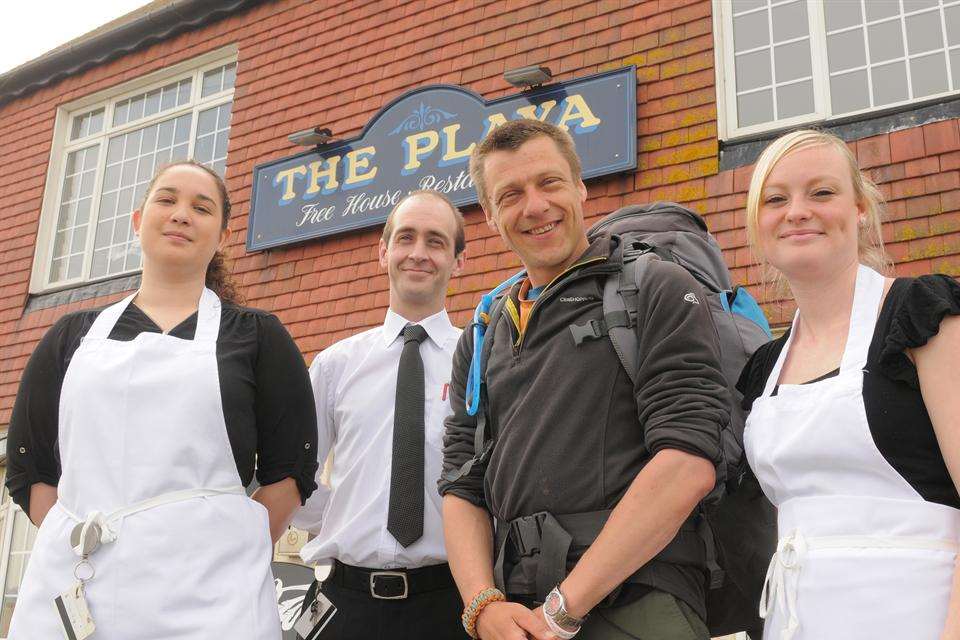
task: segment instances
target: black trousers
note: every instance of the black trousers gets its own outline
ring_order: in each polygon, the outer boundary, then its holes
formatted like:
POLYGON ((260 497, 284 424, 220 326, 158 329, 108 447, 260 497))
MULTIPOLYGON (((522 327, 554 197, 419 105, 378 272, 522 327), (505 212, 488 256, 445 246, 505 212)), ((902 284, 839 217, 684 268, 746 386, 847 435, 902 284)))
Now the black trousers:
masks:
MULTIPOLYGON (((462 626, 460 618, 463 605, 456 587, 418 593, 401 600, 385 600, 375 599, 368 593, 346 588, 328 582, 321 585, 321 592, 337 606, 337 611, 317 640, 469 640, 462 626)), ((315 581, 308 595, 309 602, 317 585, 315 581)))

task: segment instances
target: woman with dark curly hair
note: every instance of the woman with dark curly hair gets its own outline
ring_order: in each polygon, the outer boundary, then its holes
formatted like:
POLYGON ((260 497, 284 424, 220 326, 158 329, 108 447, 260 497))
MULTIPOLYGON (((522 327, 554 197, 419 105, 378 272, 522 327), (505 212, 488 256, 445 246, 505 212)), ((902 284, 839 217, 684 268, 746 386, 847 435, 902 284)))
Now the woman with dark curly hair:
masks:
POLYGON ((220 251, 228 236, 230 202, 222 178, 203 165, 186 160, 160 169, 132 220, 144 254, 140 290, 107 308, 76 312, 63 317, 45 334, 25 369, 9 429, 11 448, 7 485, 13 497, 40 528, 20 592, 9 635, 15 639, 83 637, 95 626, 97 639, 191 638, 280 639, 280 626, 270 565, 273 545, 300 504, 314 491, 316 426, 312 392, 301 353, 278 320, 268 313, 239 306, 220 251), (250 499, 245 492, 255 473, 260 486, 250 499))

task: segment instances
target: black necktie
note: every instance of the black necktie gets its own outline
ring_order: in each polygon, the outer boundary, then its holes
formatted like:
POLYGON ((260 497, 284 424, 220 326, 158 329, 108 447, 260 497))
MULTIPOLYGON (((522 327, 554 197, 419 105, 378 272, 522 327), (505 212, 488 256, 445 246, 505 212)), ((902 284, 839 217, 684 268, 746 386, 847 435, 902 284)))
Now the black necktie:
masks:
POLYGON ((392 470, 387 530, 405 547, 417 541, 423 534, 424 492, 424 379, 423 363, 419 350, 420 343, 427 337, 426 331, 420 325, 408 325, 403 330, 404 345, 399 362, 394 417, 392 470))

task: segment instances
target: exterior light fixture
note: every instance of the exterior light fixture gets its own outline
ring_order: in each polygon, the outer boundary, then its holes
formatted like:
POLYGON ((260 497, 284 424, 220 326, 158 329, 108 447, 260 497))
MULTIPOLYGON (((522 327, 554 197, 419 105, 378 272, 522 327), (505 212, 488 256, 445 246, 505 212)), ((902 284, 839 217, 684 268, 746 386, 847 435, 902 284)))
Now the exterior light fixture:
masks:
POLYGON ((330 128, 315 127, 299 131, 288 135, 287 139, 293 144, 301 146, 319 146, 325 144, 331 140, 333 135, 330 128))
POLYGON ((503 78, 510 84, 518 88, 523 89, 532 88, 544 84, 552 79, 552 73, 549 68, 537 65, 533 65, 519 68, 506 70, 503 74, 503 78))

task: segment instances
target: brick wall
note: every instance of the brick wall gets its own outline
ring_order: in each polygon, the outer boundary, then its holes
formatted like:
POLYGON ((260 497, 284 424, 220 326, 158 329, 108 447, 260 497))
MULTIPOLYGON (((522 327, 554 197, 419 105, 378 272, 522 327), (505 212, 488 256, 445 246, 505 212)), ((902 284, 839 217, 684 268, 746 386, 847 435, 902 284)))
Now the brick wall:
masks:
MULTIPOLYGON (((638 172, 589 182, 588 221, 625 204, 661 199, 681 201, 704 213, 740 283, 757 282, 743 230, 743 207, 749 167, 717 175, 718 163, 711 0, 498 0, 489 2, 457 0, 306 2, 276 1, 190 33, 186 33, 48 87, 0 108, 0 217, 0 425, 7 424, 21 370, 42 332, 66 311, 110 303, 116 296, 30 313, 24 312, 56 106, 234 42, 238 48, 238 72, 226 174, 234 205, 229 252, 248 304, 274 311, 288 327, 309 362, 318 351, 337 340, 380 322, 388 300, 387 280, 375 261, 379 230, 369 230, 249 255, 244 249, 253 165, 295 153, 285 135, 321 123, 343 138, 355 136, 382 106, 403 92, 428 83, 452 83, 469 88, 491 99, 516 91, 500 78, 506 68, 545 63, 561 81, 632 64, 638 65, 638 172)), ((960 144, 955 120, 860 141, 855 145, 862 163, 881 174, 895 220, 886 230, 903 273, 939 270, 957 273, 959 265, 960 144)), ((473 207, 466 212, 468 261, 465 273, 451 282, 448 307, 456 324, 465 324, 478 296, 515 271, 519 265, 473 207)), ((770 305, 771 318, 780 322, 789 311, 770 305)))

